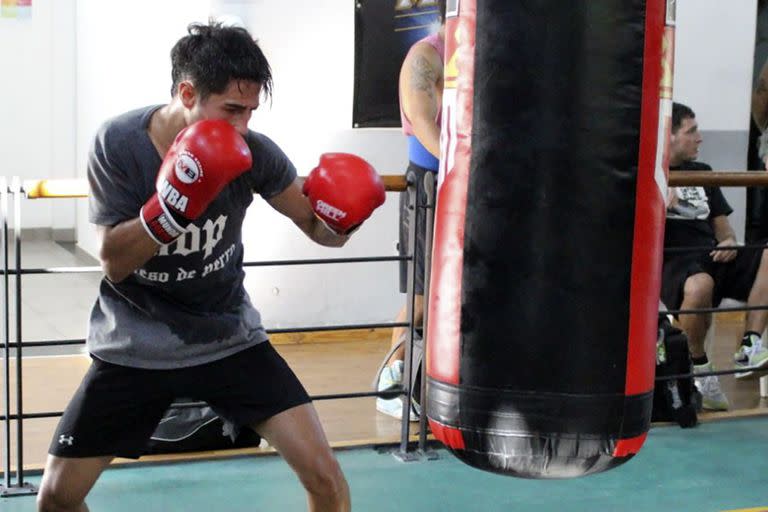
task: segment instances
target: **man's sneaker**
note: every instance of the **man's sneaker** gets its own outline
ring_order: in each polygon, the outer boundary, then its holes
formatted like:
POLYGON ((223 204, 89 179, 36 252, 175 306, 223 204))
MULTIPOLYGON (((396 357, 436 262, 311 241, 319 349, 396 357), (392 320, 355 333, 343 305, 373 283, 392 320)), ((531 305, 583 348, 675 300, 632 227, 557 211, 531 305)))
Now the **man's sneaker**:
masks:
MULTIPOLYGON (((763 347, 761 338, 753 335, 751 338, 752 345, 748 346, 742 345, 734 355, 734 365, 735 369, 754 368, 764 368, 768 372, 768 349, 763 347)), ((764 373, 756 371, 750 370, 734 374, 736 379, 747 379, 761 376, 764 373)))
MULTIPOLYGON (((383 391, 397 387, 402 386, 404 361, 395 361, 391 366, 386 366, 382 369, 377 387, 377 391, 383 391)), ((376 409, 380 412, 398 419, 402 419, 403 403, 401 396, 391 399, 376 398, 376 409)), ((410 421, 419 421, 419 415, 411 404, 410 421)))
MULTIPOLYGON (((730 407, 727 397, 722 391, 718 377, 714 376, 695 377, 694 380, 696 386, 702 396, 702 406, 704 410, 721 411, 726 410, 730 407)), ((713 367, 711 363, 694 366, 694 374, 713 371, 713 367)))

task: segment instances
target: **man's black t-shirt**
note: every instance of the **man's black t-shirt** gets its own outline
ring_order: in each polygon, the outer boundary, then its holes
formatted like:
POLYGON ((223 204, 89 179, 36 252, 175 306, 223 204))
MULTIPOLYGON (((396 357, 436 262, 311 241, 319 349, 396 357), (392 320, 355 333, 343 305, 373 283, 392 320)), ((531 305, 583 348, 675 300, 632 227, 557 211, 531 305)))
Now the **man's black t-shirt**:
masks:
MULTIPOLYGON (((718 187, 676 187, 676 200, 667 207, 667 218, 665 228, 664 248, 675 247, 714 246, 718 244, 711 222, 713 218, 723 215, 729 215, 733 211, 718 187)), ((681 170, 696 171, 712 171, 711 166, 700 162, 688 161, 669 169, 673 171, 681 170)))

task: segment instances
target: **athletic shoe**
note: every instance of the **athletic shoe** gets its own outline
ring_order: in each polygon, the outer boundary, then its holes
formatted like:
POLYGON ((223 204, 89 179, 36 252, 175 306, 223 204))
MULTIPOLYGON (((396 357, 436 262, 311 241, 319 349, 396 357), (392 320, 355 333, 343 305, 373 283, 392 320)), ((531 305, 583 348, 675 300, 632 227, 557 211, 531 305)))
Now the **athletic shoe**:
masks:
MULTIPOLYGON (((718 376, 712 375, 713 376, 695 377, 694 380, 696 386, 702 396, 702 406, 704 410, 719 411, 728 410, 729 406, 728 400, 721 388, 718 376)), ((694 374, 714 371, 713 367, 711 363, 694 366, 694 374)))
MULTIPOLYGON (((385 391, 402 385, 404 361, 395 361, 392 365, 384 367, 382 370, 377 387, 377 391, 385 391)), ((403 403, 401 396, 392 399, 376 398, 376 409, 380 412, 398 419, 402 419, 403 403)), ((412 403, 411 408, 410 421, 419 421, 419 416, 412 403)))
MULTIPOLYGON (((742 345, 734 355, 734 365, 735 369, 754 368, 763 368, 768 372, 768 350, 762 344, 762 339, 752 334, 751 339, 752 346, 748 346, 742 345)), ((743 372, 736 373, 734 378, 741 379, 755 378, 764 375, 761 371, 748 370, 743 372)))

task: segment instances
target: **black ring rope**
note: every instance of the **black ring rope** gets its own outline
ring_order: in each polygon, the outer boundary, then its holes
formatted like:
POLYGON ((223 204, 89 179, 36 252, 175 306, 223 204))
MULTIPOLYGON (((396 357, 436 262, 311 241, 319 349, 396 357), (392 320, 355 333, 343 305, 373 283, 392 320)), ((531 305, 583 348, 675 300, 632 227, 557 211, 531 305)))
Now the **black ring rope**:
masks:
MULTIPOLYGON (((389 389, 381 391, 353 392, 332 394, 316 395, 309 396, 312 401, 331 400, 335 399, 356 398, 379 397, 389 399, 405 394, 405 389, 401 386, 395 386, 389 389)), ((40 419, 61 417, 64 411, 56 412, 25 413, 21 415, 21 419, 40 419)), ((190 402, 173 403, 168 407, 179 409, 202 407, 208 406, 208 403, 203 401, 190 402)), ((19 421, 19 414, 11 414, 8 418, 13 421, 19 421)), ((0 421, 6 421, 6 416, 0 415, 0 421)))
MULTIPOLYGON (((337 264, 348 263, 371 263, 401 261, 408 261, 412 260, 412 256, 408 255, 406 256, 375 256, 365 257, 343 258, 310 259, 292 260, 280 260, 249 262, 244 262, 242 267, 288 266, 299 265, 337 264)), ((9 269, 8 275, 62 274, 69 273, 93 273, 102 272, 102 268, 98 266, 79 266, 77 267, 24 268, 19 271, 9 269)), ((5 271, 0 268, 0 275, 5 275, 5 271)))
POLYGON ((761 250, 768 249, 768 245, 764 244, 744 244, 742 245, 716 246, 701 246, 679 247, 671 247, 663 249, 665 254, 672 253, 697 252, 715 251, 744 250, 761 250))
POLYGON ((746 380, 755 380, 765 375, 768 375, 768 368, 764 367, 746 367, 738 369, 720 370, 715 370, 697 373, 674 374, 661 377, 656 377, 655 380, 657 382, 680 379, 685 379, 693 377, 701 377, 725 375, 752 372, 761 374, 757 376, 751 376, 746 380))
POLYGON ((722 307, 714 308, 716 307, 705 308, 683 309, 672 309, 665 311, 659 311, 659 315, 703 314, 706 313, 717 313, 736 312, 753 311, 768 310, 768 305, 757 305, 755 306, 722 307))
MULTIPOLYGON (((408 327, 411 325, 406 322, 383 322, 381 323, 357 324, 345 324, 322 326, 315 326, 284 328, 265 329, 266 334, 284 334, 310 332, 322 332, 348 330, 365 330, 379 328, 408 327)), ((23 348, 34 348, 55 346, 82 345, 86 343, 86 339, 55 340, 25 341, 21 344, 23 348)), ((19 344, 12 342, 9 346, 13 349, 19 344)), ((0 343, 0 347, 4 347, 4 343, 0 343)))
MULTIPOLYGON (((401 386, 395 386, 387 390, 317 395, 310 396, 311 400, 316 401, 349 398, 356 398, 379 397, 389 399, 405 394, 405 389, 401 386)), ((768 368, 762 367, 745 367, 745 368, 694 373, 678 374, 656 377, 655 382, 711 376, 729 375, 738 373, 755 372, 768 375, 768 368)), ((21 415, 21 419, 39 419, 61 417, 64 411, 54 412, 26 413, 21 415)), ((208 406, 207 402, 185 402, 181 403, 172 403, 170 407, 181 409, 208 406)), ((12 414, 8 417, 13 421, 18 421, 20 415, 12 414)), ((6 416, 0 415, 0 421, 6 420, 6 416)))

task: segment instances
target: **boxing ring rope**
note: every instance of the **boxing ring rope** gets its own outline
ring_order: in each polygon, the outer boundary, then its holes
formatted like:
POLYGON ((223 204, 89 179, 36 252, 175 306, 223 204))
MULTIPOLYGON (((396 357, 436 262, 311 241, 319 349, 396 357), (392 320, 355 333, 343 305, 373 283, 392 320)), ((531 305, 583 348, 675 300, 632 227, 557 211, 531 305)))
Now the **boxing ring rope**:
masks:
MULTIPOLYGON (((37 491, 23 480, 23 420, 58 417, 64 412, 23 413, 22 392, 22 348, 73 345, 85 345, 85 339, 51 340, 28 342, 22 342, 21 276, 28 275, 102 272, 99 266, 82 267, 21 268, 21 198, 36 199, 87 198, 89 185, 85 179, 26 180, 22 183, 18 177, 13 177, 9 186, 6 177, 0 177, 0 212, 2 216, 3 282, 4 305, 3 310, 4 410, 0 418, 5 425, 3 468, 4 485, 0 485, 0 496, 28 495, 37 491), (15 314, 16 404, 16 414, 10 412, 10 297, 9 278, 15 276, 15 314), (10 195, 14 196, 14 225, 15 265, 12 269, 9 262, 8 225, 10 195), (11 421, 17 421, 16 439, 17 464, 15 485, 11 480, 11 421)), ((312 400, 404 396, 403 415, 399 451, 395 454, 404 460, 413 460, 422 456, 433 458, 426 450, 426 414, 422 410, 417 454, 409 450, 409 419, 411 402, 410 377, 412 372, 411 355, 414 333, 414 281, 413 254, 405 256, 376 256, 368 257, 244 262, 245 267, 333 264, 375 262, 408 261, 407 322, 394 322, 267 329, 268 334, 402 327, 408 327, 403 386, 384 392, 371 391, 343 393, 313 396, 312 400)), ((768 172, 715 171, 709 172, 673 171, 669 173, 669 186, 714 186, 729 187, 768 186, 768 172)), ((418 230, 416 208, 427 208, 427 236, 425 262, 426 270, 430 268, 432 225, 434 206, 434 177, 428 175, 430 183, 424 183, 427 194, 427 205, 416 205, 416 194, 410 194, 410 247, 415 247, 415 237, 418 230)), ((747 307, 713 308, 665 311, 659 314, 681 314, 714 313, 768 309, 768 305, 747 307)), ((404 175, 383 175, 382 180, 388 192, 404 192, 414 187, 415 183, 409 183, 404 175)), ((762 244, 714 248, 715 250, 737 250, 763 248, 762 244)), ((768 394, 768 376, 760 379, 761 395, 768 394)), ((746 370, 711 371, 708 375, 726 375, 746 370)), ((425 294, 424 340, 428 326, 427 311, 427 294, 425 294)), ((664 251, 675 252, 700 249, 714 250, 706 248, 669 248, 664 251)), ((174 407, 196 407, 204 402, 173 404, 174 407)), ((689 377, 691 375, 672 375, 659 380, 689 377)), ((425 396, 425 379, 421 379, 421 397, 425 396)), ((425 288, 429 286, 429 270, 425 277, 425 288)))
MULTIPOLYGON (((4 259, 2 272, 4 301, 3 314, 4 407, 0 418, 5 426, 3 469, 3 481, 0 485, 0 498, 33 494, 38 490, 24 481, 23 458, 23 420, 60 417, 64 411, 29 413, 23 413, 22 390, 22 357, 23 348, 72 345, 85 345, 85 339, 56 340, 24 342, 22 336, 21 277, 27 275, 103 272, 100 266, 33 268, 22 268, 21 215, 21 198, 40 199, 88 198, 88 185, 85 179, 24 180, 14 176, 9 186, 6 177, 0 177, 0 213, 3 225, 2 242, 4 259), (14 227, 15 264, 12 269, 9 261, 8 226, 10 194, 14 196, 14 227), (10 375, 11 345, 15 349, 16 369, 16 412, 11 414, 10 375), (12 275, 16 277, 14 298, 15 306, 15 343, 11 343, 10 318, 10 296, 9 279, 12 275), (11 421, 17 421, 16 440, 16 483, 11 482, 11 421)), ((406 256, 378 256, 347 258, 305 259, 244 262, 243 267, 250 267, 359 263, 408 261, 407 295, 408 299, 408 317, 406 322, 389 322, 266 329, 267 334, 275 334, 403 327, 409 328, 406 350, 409 355, 415 327, 413 323, 414 286, 413 253, 406 256)), ((406 396, 401 432, 400 452, 408 452, 410 398, 411 394, 409 384, 384 391, 350 392, 311 396, 311 400, 323 400, 374 397, 392 398, 401 395, 406 396)), ((401 193, 415 188, 415 183, 409 183, 404 175, 382 175, 385 191, 401 193)), ((410 193, 410 247, 415 247, 416 232, 416 193, 410 193)), ((201 406, 204 401, 171 405, 180 408, 201 406)), ((406 360, 406 371, 410 373, 410 356, 406 360)), ((423 419, 421 429, 426 429, 423 419)))
MULTIPOLYGON (((756 171, 741 171, 720 170, 716 171, 669 171, 669 186, 708 186, 731 187, 768 186, 768 172, 760 170, 756 171)), ((658 314, 699 314, 754 311, 759 310, 768 310, 768 305, 750 306, 745 305, 736 307, 720 307, 670 310, 658 314)), ((670 253, 701 250, 717 251, 730 250, 765 249, 766 245, 756 244, 744 244, 746 245, 711 247, 680 247, 664 248, 665 253, 670 253)), ((768 374, 759 378, 760 397, 768 397, 768 374)), ((716 375, 727 375, 751 370, 747 368, 742 370, 730 370, 714 371, 698 374, 699 376, 716 375)), ((666 380, 675 377, 673 376, 657 380, 666 380)))

